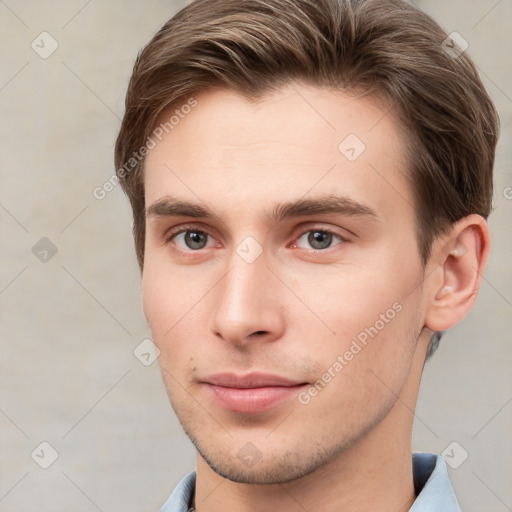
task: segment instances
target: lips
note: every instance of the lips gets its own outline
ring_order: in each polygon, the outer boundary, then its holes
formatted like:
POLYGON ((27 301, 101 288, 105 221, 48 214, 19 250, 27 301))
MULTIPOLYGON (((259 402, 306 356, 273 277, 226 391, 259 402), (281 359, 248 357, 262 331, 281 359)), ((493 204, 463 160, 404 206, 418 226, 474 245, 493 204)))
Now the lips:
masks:
POLYGON ((289 379, 281 376, 267 374, 253 373, 245 375, 238 375, 229 373, 211 375, 202 380, 213 400, 221 407, 230 411, 247 414, 253 414, 273 408, 284 401, 294 397, 302 387, 309 383, 289 379))

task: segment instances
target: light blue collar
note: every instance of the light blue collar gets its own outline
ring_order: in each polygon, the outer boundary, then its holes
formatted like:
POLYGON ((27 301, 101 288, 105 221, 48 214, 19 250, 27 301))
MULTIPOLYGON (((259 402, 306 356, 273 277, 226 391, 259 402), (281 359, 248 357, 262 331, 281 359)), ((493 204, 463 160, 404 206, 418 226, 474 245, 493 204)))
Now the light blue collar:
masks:
POLYGON ((419 493, 413 505, 410 509, 410 512, 460 512, 460 508, 450 482, 446 464, 441 457, 429 454, 421 453, 413 454, 413 470, 416 492, 419 493))
MULTIPOLYGON (((444 460, 440 457, 432 454, 416 453, 413 457, 413 471, 415 488, 418 496, 409 512, 460 512, 460 508, 452 488, 444 460)), ((191 472, 181 480, 159 512, 188 512, 193 497, 196 478, 196 472, 191 472)))

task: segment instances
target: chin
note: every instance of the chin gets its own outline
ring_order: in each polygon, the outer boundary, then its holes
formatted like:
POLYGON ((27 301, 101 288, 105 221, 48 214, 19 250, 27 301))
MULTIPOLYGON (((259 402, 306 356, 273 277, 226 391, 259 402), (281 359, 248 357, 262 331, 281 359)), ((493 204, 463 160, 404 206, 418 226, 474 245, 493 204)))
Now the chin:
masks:
POLYGON ((236 483, 262 485, 282 484, 296 480, 311 474, 337 457, 343 452, 346 446, 324 446, 321 452, 312 444, 309 451, 302 443, 295 447, 286 447, 274 448, 261 451, 253 444, 248 442, 238 451, 231 447, 217 447, 206 441, 207 446, 206 450, 201 440, 185 431, 202 458, 213 471, 220 476, 236 483))
POLYGON ((313 464, 310 460, 307 468, 302 468, 291 461, 296 458, 284 455, 282 460, 271 463, 260 461, 252 467, 245 466, 243 462, 239 462, 233 463, 233 457, 229 460, 214 457, 215 461, 211 460, 206 454, 199 452, 201 456, 213 471, 222 477, 236 483, 259 485, 269 485, 282 484, 296 480, 308 475, 318 469, 317 464, 313 464))

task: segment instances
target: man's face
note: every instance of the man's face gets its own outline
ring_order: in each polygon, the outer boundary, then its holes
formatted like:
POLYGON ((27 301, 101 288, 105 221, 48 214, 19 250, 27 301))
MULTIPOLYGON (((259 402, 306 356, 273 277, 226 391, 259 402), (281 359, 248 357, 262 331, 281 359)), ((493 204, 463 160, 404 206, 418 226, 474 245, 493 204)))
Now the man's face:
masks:
POLYGON ((422 283, 424 272, 417 246, 412 194, 405 176, 404 142, 396 121, 370 98, 358 98, 317 89, 293 86, 253 104, 229 91, 206 91, 196 96, 198 104, 148 155, 145 172, 146 232, 143 289, 144 310, 160 353, 159 362, 170 399, 179 420, 205 460, 220 474, 236 481, 262 483, 289 481, 321 467, 366 438, 392 409, 408 381, 416 345, 423 323, 422 283))

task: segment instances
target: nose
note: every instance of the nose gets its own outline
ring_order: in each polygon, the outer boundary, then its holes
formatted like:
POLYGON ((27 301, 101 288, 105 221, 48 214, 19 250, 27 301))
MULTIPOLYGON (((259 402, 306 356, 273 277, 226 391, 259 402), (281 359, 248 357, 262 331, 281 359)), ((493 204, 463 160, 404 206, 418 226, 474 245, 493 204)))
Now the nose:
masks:
POLYGON ((213 298, 215 306, 212 324, 212 330, 216 336, 234 345, 241 347, 256 341, 265 342, 275 341, 283 335, 285 328, 284 304, 279 301, 280 294, 276 291, 277 284, 272 272, 268 269, 266 261, 263 255, 253 262, 249 264, 235 253, 232 259, 229 273, 216 289, 216 293, 213 298))

